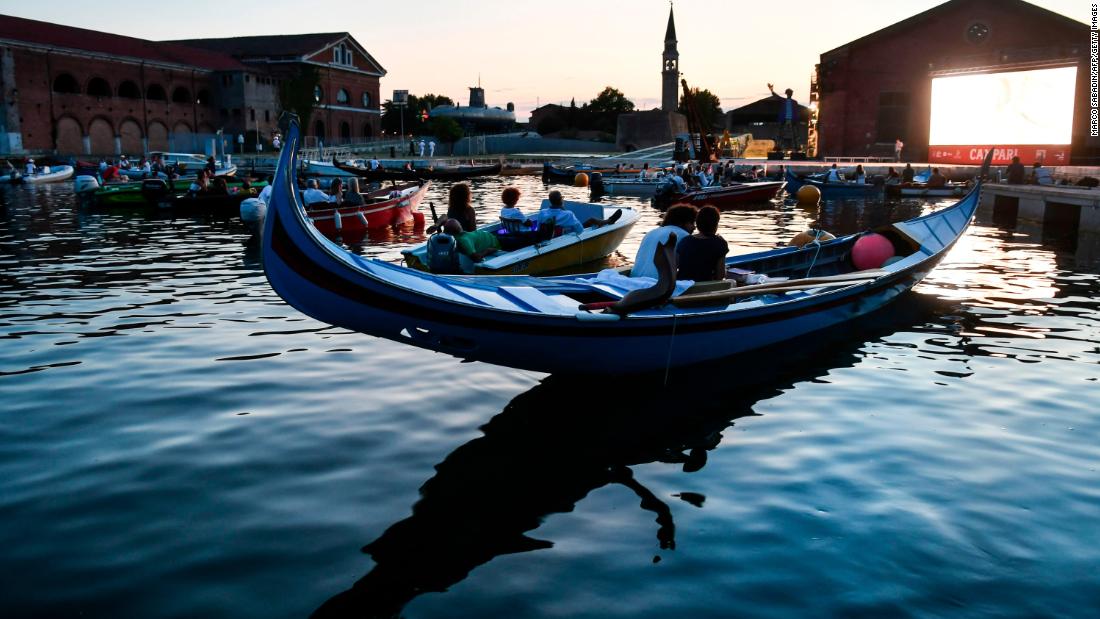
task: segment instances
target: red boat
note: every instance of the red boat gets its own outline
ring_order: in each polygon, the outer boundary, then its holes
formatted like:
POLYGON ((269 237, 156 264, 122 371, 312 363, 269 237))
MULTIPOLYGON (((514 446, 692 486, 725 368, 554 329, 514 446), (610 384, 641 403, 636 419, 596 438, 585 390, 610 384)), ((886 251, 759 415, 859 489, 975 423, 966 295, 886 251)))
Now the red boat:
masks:
POLYGON ((733 208, 747 204, 765 202, 774 198, 787 184, 783 181, 769 181, 763 182, 736 183, 731 185, 710 187, 689 191, 685 193, 659 191, 655 198, 657 205, 662 209, 674 204, 686 203, 699 207, 710 205, 720 209, 727 208, 733 208))
POLYGON ((416 217, 418 206, 432 183, 428 182, 398 185, 363 194, 364 205, 335 208, 310 209, 308 213, 318 231, 330 238, 340 237, 347 242, 356 242, 366 236, 368 231, 404 225, 415 221, 422 222, 424 217, 416 217))

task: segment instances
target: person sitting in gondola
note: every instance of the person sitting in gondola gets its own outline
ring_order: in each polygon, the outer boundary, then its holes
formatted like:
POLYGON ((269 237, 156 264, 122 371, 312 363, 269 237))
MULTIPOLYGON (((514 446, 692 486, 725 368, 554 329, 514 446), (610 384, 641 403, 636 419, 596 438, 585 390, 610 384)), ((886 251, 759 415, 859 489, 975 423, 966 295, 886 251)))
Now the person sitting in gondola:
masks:
POLYGON ((677 280, 709 281, 726 279, 725 257, 729 251, 728 243, 717 232, 720 216, 718 209, 708 204, 699 210, 696 219, 697 232, 680 240, 676 248, 679 260, 677 280))
POLYGON ((302 200, 307 208, 314 208, 316 205, 325 206, 331 201, 329 195, 318 188, 318 181, 312 178, 307 180, 305 190, 302 194, 302 200))
POLYGON ((662 225, 646 234, 640 243, 635 262, 630 274, 631 277, 647 277, 658 278, 659 274, 655 261, 655 256, 658 246, 667 240, 670 234, 676 235, 678 243, 694 231, 697 213, 696 207, 685 204, 678 204, 669 208, 662 221, 662 225))
POLYGON ((465 231, 458 220, 452 218, 443 223, 443 231, 455 238, 457 250, 462 254, 467 256, 475 262, 480 262, 486 257, 501 250, 500 243, 494 234, 484 230, 465 231))
POLYGON ((336 178, 331 182, 328 193, 329 201, 330 202, 336 205, 341 205, 343 201, 343 182, 340 178, 336 178))
POLYGON ((206 193, 210 190, 209 180, 205 169, 200 169, 198 172, 196 177, 189 187, 188 191, 189 195, 193 196, 206 193))
POLYGON ((900 176, 894 167, 889 167, 886 175, 885 182, 888 184, 895 184, 900 182, 900 176))
POLYGON ((927 188, 942 188, 946 186, 947 179, 940 172, 939 168, 932 168, 932 173, 927 182, 927 188))
POLYGON ((842 179, 835 163, 832 165, 825 178, 825 182, 842 182, 842 179))
POLYGON ((354 177, 348 179, 348 184, 342 204, 344 206, 362 206, 365 202, 362 193, 360 192, 359 179, 354 177))
POLYGON ((856 184, 866 184, 866 175, 864 170, 861 164, 857 166, 854 175, 854 180, 856 184))
POLYGON ((914 180, 915 172, 910 163, 907 163, 903 170, 901 179, 903 183, 912 183, 914 180))

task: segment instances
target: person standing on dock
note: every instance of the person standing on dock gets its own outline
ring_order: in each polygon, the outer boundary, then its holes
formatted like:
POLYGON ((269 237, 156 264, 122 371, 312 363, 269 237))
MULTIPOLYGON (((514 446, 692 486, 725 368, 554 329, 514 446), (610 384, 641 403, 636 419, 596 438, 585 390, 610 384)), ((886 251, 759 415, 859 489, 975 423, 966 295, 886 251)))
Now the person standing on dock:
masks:
POLYGON ((434 157, 434 153, 436 146, 435 140, 431 140, 428 144, 429 150, 429 157, 435 158, 434 157))
MULTIPOLYGON (((778 121, 780 125, 780 140, 784 143, 790 143, 792 147, 792 151, 799 152, 800 148, 798 141, 797 129, 798 113, 799 104, 793 98, 793 90, 789 88, 785 90, 786 99, 782 101, 778 117, 778 121)), ((773 85, 769 83, 768 86, 773 96, 779 96, 775 93, 773 85)))
POLYGON ((421 138, 418 145, 418 149, 419 157, 423 157, 425 153, 426 145, 425 141, 421 138))
POLYGON ((901 154, 904 147, 903 141, 898 137, 895 142, 894 150, 895 162, 901 162, 901 154))
POLYGON ((1025 174, 1025 168, 1018 156, 1014 156, 1011 163, 1007 166, 1006 173, 1006 182, 1009 184, 1024 184, 1025 174))

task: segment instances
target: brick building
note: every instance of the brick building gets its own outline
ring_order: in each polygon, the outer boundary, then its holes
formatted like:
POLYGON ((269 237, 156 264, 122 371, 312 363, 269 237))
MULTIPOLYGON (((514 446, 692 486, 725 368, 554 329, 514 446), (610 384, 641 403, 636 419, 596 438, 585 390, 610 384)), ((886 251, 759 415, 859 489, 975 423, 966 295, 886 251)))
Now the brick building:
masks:
POLYGON ((314 123, 306 131, 327 141, 377 136, 380 117, 378 97, 380 77, 386 72, 348 33, 195 40, 184 42, 156 42, 20 18, 0 15, 0 153, 51 152, 80 155, 136 154, 155 150, 207 152, 217 132, 222 131, 230 150, 234 149, 233 135, 249 135, 249 146, 258 138, 267 142, 275 130, 280 110, 279 85, 306 66, 316 67, 321 80, 315 93, 314 123))
POLYGON ((820 55, 810 101, 817 101, 819 108, 816 134, 819 156, 891 156, 895 139, 899 137, 905 142, 906 159, 928 160, 932 78, 957 72, 996 72, 1060 66, 1077 66, 1077 81, 1072 150, 1074 159, 1084 159, 1092 151, 1087 136, 1089 26, 1020 0, 952 0, 820 55))

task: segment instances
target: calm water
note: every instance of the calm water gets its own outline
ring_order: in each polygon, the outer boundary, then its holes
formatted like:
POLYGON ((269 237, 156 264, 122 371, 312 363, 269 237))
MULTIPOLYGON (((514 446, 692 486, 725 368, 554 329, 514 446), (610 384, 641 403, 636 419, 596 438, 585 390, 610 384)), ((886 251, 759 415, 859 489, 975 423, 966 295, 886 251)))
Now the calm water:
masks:
MULTIPOLYGON (((271 292, 243 226, 233 218, 174 218, 137 212, 85 212, 75 207, 67 186, 4 189, 0 196, 0 604, 4 617, 300 617, 319 614, 409 617, 1095 617, 1100 611, 1100 253, 1097 238, 1059 238, 1036 230, 995 227, 987 212, 925 283, 882 313, 848 329, 691 374, 675 373, 670 388, 630 379, 584 381, 471 363, 325 326, 299 315, 271 292)), ((723 215, 723 235, 742 251, 773 247, 819 218, 837 233, 916 215, 928 204, 829 204, 820 214, 781 204, 723 215)), ((642 207, 646 216, 611 262, 622 263, 659 214, 631 198, 615 200, 642 207)), ((391 259, 416 237, 398 237, 358 250, 391 259)), ((486 213, 494 211, 502 180, 486 180, 474 187, 486 213)), ((526 207, 546 193, 537 178, 520 178, 526 207)), ((584 190, 562 187, 570 199, 587 199, 584 190)), ((431 199, 443 205, 444 186, 431 199)))

